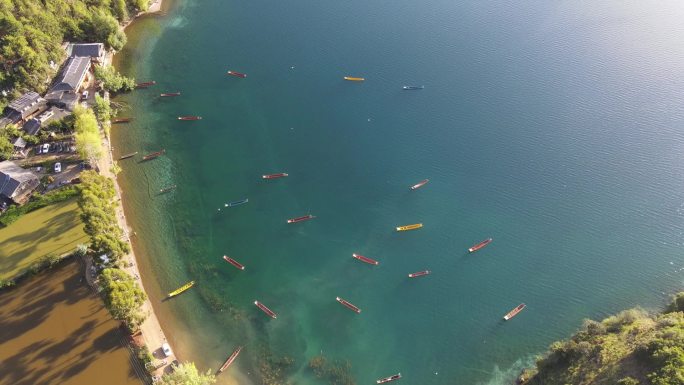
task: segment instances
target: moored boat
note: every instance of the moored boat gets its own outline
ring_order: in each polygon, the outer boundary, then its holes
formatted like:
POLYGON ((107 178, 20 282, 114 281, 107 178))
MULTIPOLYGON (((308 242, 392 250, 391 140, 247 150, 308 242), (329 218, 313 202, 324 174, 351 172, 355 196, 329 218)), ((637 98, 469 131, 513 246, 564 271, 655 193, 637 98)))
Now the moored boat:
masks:
POLYGON ((249 199, 247 198, 244 199, 227 203, 224 204, 224 207, 233 207, 244 204, 249 202, 249 199))
POLYGON ((417 223, 419 224, 413 224, 409 225, 401 226, 396 227, 396 231, 407 231, 417 229, 423 227, 423 224, 421 223, 417 223))
POLYGON ((125 117, 123 118, 116 118, 112 120, 112 123, 115 124, 127 123, 133 120, 133 118, 129 117, 125 117))
POLYGON ((351 77, 345 76, 343 80, 352 81, 360 82, 365 81, 365 78, 359 77, 351 77))
POLYGON ((174 92, 170 93, 162 93, 161 92, 160 97, 171 97, 180 96, 181 94, 181 92, 174 92))
POLYGON ((165 188, 160 189, 160 194, 166 193, 171 191, 175 189, 176 189, 177 185, 173 185, 165 188))
POLYGON ((227 359, 218 371, 218 374, 222 372, 230 366, 237 357, 242 349, 244 347, 240 346, 227 358, 227 359))
POLYGON ((130 153, 123 155, 118 159, 121 160, 122 160, 130 158, 138 154, 137 150, 136 152, 130 153))
POLYGON ((419 188, 423 186, 429 182, 429 179, 425 179, 410 187, 411 190, 414 190, 419 188))
POLYGON ((277 317, 276 313, 275 313, 268 308, 264 305, 258 301, 255 300, 254 303, 260 309, 269 316, 274 319, 278 318, 277 317))
POLYGON ((241 270, 244 270, 245 268, 243 265, 230 257, 229 257, 225 255, 224 254, 223 259, 237 268, 241 270))
POLYGON ((146 88, 156 84, 156 81, 146 81, 148 82, 143 82, 136 84, 136 88, 146 88))
POLYGON ((144 161, 154 159, 165 153, 165 149, 162 149, 162 150, 155 152, 149 154, 144 156, 143 159, 144 161))
POLYGON ((403 86, 403 90, 417 90, 424 89, 425 87, 421 85, 422 86, 403 86))
POLYGON ((356 306, 352 304, 348 301, 339 297, 336 297, 336 300, 340 303, 346 307, 350 309, 358 314, 360 314, 361 310, 356 306))
POLYGON ((381 384, 396 380, 401 378, 401 373, 397 373, 397 374, 387 377, 380 379, 376 381, 377 384, 381 384))
POLYGON ((352 254, 353 258, 354 258, 366 263, 374 265, 378 265, 380 263, 377 261, 359 254, 354 253, 352 254))
POLYGON ((179 115, 178 120, 187 121, 193 121, 200 120, 203 118, 200 116, 180 116, 179 115))
POLYGON ((289 174, 285 173, 275 173, 273 174, 268 174, 262 175, 262 178, 265 179, 275 179, 289 176, 289 174))
POLYGON ((295 218, 289 219, 288 218, 287 223, 295 223, 304 221, 309 220, 315 218, 315 216, 308 214, 310 215, 307 215, 295 218))
POLYGON ((429 270, 423 270, 425 271, 421 271, 413 273, 408 274, 409 279, 410 278, 412 278, 428 275, 432 272, 429 270))
POLYGON ((246 78, 247 76, 247 74, 242 73, 230 70, 226 72, 228 73, 226 74, 233 76, 241 78, 246 78))
POLYGON ((506 314, 503 318, 505 321, 509 320, 515 316, 527 306, 523 303, 522 303, 506 314))
POLYGON ((195 283, 194 281, 191 281, 177 289, 173 291, 168 293, 168 298, 170 298, 178 295, 186 291, 192 287, 193 287, 195 283))
POLYGON ((479 250, 486 246, 494 240, 491 238, 489 238, 469 248, 468 251, 471 253, 479 250))

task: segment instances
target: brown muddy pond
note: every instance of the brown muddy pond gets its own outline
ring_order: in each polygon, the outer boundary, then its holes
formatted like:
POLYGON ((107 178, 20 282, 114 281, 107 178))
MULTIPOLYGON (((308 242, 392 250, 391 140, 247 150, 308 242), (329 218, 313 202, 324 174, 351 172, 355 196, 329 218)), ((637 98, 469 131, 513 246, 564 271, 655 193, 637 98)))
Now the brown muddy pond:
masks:
POLYGON ((28 279, 11 290, 0 292, 0 385, 70 384, 74 385, 89 384, 108 385, 142 385, 133 368, 130 353, 124 346, 125 337, 104 307, 102 301, 90 289, 82 277, 80 263, 73 261, 28 279))

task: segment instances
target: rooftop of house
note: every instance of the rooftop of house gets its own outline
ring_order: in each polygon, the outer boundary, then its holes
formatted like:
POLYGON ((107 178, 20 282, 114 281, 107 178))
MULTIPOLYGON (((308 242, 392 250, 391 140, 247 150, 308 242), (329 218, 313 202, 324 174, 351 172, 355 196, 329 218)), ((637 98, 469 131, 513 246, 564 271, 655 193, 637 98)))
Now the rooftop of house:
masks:
POLYGON ((18 191, 22 190, 21 185, 26 182, 33 182, 33 189, 38 183, 38 177, 30 171, 22 168, 12 161, 4 161, 0 163, 0 195, 10 198, 14 198, 18 191))
POLYGON ((90 57, 70 57, 65 64, 62 70, 56 80, 54 85, 50 91, 75 91, 80 85, 90 67, 90 57))
POLYGON ((94 58, 101 57, 105 51, 103 43, 82 43, 78 44, 70 44, 67 49, 67 53, 69 56, 82 57, 87 57, 94 58))

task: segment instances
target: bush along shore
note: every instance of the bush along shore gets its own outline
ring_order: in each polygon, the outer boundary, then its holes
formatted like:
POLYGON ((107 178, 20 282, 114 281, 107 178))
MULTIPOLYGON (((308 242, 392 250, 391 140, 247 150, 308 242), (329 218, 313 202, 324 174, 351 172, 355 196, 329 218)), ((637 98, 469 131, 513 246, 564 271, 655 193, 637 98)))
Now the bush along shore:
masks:
POLYGON ((684 291, 675 296, 672 302, 661 314, 650 314, 639 308, 624 311, 600 321, 586 320, 581 330, 569 339, 553 343, 545 356, 537 360, 536 368, 526 370, 518 377, 518 383, 526 385, 609 385, 684 385, 684 291))

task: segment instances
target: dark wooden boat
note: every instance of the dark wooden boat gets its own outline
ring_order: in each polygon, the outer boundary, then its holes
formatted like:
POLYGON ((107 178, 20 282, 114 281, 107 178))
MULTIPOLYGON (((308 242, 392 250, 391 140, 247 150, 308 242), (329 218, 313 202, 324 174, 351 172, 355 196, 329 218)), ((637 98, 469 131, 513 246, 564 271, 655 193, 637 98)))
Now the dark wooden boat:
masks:
POLYGON ((125 117, 123 118, 116 118, 112 120, 112 123, 115 124, 127 123, 133 120, 133 118, 129 117, 125 117))
POLYGON ((246 74, 234 71, 229 70, 227 73, 229 75, 241 78, 246 78, 247 76, 246 74))
POLYGON ((179 115, 178 120, 187 121, 191 121, 200 120, 203 118, 200 116, 180 116, 179 115))
POLYGON ((243 347, 239 346, 228 358, 218 371, 218 373, 220 373, 227 369, 233 362, 236 359, 243 347))
POLYGON ((397 374, 387 377, 380 379, 376 381, 377 384, 381 384, 396 380, 401 378, 401 373, 397 373, 397 374))
POLYGON ((310 215, 307 215, 295 218, 289 219, 288 218, 287 223, 295 223, 304 221, 309 220, 315 218, 315 216, 308 214, 310 215))
POLYGON ((136 152, 126 154, 120 157, 119 160, 122 160, 130 158, 138 154, 137 150, 136 152))
POLYGON ((276 313, 275 313, 268 308, 264 305, 258 301, 255 300, 254 302, 257 307, 258 307, 271 318, 276 319, 277 317, 276 313))
POLYGON ((165 153, 165 149, 162 149, 162 150, 155 152, 149 154, 144 156, 143 159, 145 161, 154 159, 165 153))
POLYGON ((354 253, 352 254, 353 258, 354 258, 366 263, 374 265, 378 265, 380 263, 377 261, 359 254, 354 253))
POLYGON ((156 84, 156 81, 146 81, 148 82, 143 82, 136 84, 136 88, 146 88, 156 84))
POLYGON ((336 297, 336 300, 343 305, 358 314, 360 314, 361 310, 359 308, 348 301, 339 297, 336 297))
POLYGON ((175 92, 171 93, 162 93, 161 92, 160 97, 172 97, 179 96, 182 94, 179 92, 175 92))
POLYGON ((421 271, 413 273, 408 274, 409 279, 410 278, 414 278, 423 276, 428 275, 432 272, 428 270, 423 270, 425 271, 421 271))
POLYGON ((275 179, 289 176, 289 174, 285 173, 276 173, 274 174, 270 174, 262 175, 262 178, 265 179, 275 179))
POLYGON ((171 191, 175 189, 176 189, 177 186, 175 185, 173 185, 168 187, 160 189, 160 194, 166 193, 171 191))
POLYGON ((237 268, 241 270, 244 270, 245 268, 244 266, 235 260, 225 255, 224 254, 223 259, 237 268))
POLYGON ((468 251, 471 253, 479 250, 483 248, 493 241, 492 237, 487 239, 469 248, 468 251))

